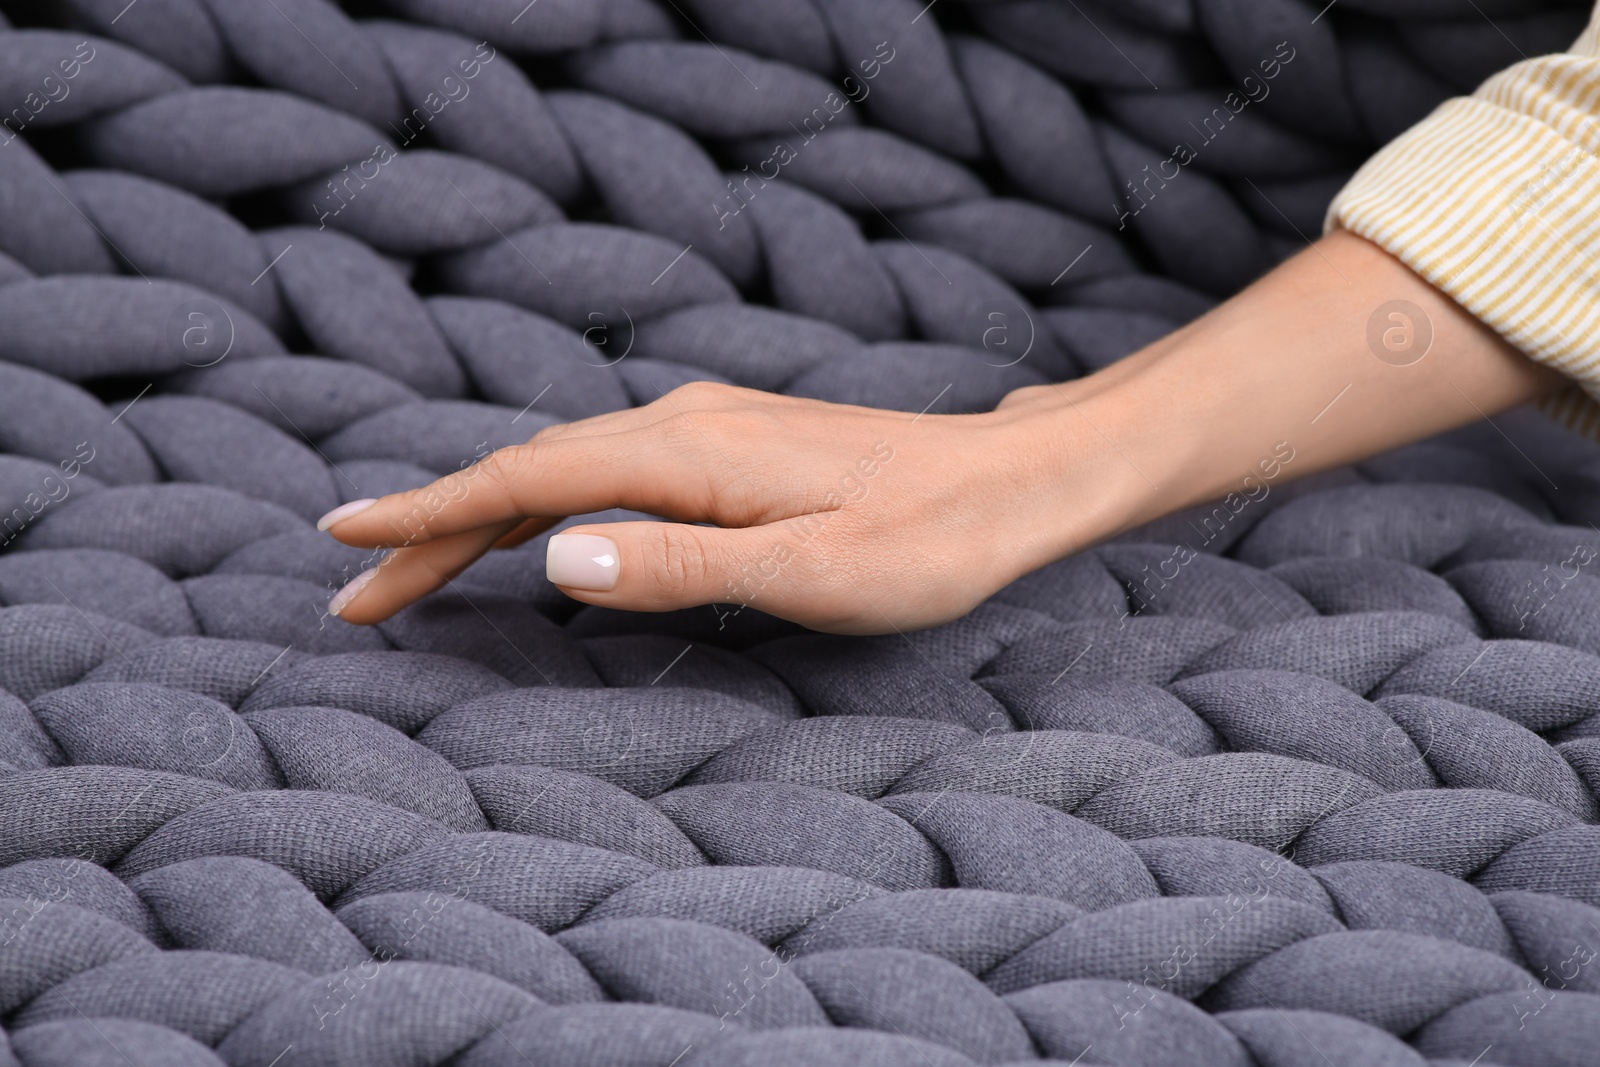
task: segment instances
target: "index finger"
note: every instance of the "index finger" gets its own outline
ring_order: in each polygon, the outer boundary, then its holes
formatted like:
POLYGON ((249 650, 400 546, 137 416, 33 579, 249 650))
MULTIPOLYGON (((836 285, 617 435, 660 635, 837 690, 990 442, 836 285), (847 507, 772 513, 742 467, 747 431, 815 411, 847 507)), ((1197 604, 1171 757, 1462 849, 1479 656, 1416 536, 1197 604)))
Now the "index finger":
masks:
POLYGON ((705 487, 704 477, 684 479, 685 469, 659 441, 648 442, 631 432, 539 441, 500 449, 478 462, 418 489, 369 500, 354 501, 324 515, 317 525, 345 544, 373 548, 415 545, 469 530, 531 517, 559 518, 621 507, 671 517, 704 510, 709 494, 695 491, 695 486, 705 487))

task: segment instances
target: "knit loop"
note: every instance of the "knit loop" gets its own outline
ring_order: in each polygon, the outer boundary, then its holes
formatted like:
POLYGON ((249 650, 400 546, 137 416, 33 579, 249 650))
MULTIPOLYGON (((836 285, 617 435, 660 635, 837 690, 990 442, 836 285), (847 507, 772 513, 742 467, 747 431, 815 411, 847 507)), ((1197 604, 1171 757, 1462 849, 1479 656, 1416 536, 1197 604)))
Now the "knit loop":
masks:
POLYGON ((313 529, 336 504, 416 488, 560 422, 636 408, 696 379, 931 416, 993 409, 1008 393, 1104 368, 1200 315, 1318 231, 1327 199, 1372 147, 1523 51, 1565 47, 1579 11, 1484 0, 1485 27, 1432 0, 1317 10, 1299 0, 976 1, 746 0, 394 0, 377 8, 318 0, 75 0, 0 31, 0 526, 0 1063, 349 1064, 995 1064, 1037 1062, 1300 1064, 1308 1040, 1334 1064, 1587 1063, 1595 1027, 1600 727, 1592 453, 1505 416, 1501 436, 1465 431, 1285 485, 1269 478, 1033 572, 954 624, 880 639, 814 635, 750 609, 636 615, 575 604, 542 579, 544 541, 493 553, 375 628, 328 616, 329 594, 378 560, 313 529))

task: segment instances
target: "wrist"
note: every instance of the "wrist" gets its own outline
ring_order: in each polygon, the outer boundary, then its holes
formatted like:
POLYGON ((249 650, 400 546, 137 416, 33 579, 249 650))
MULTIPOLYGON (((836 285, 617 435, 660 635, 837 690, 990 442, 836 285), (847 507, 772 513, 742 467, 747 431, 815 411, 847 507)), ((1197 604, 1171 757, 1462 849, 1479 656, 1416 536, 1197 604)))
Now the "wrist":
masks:
POLYGON ((1077 381, 1034 393, 1024 402, 993 414, 990 461, 1014 472, 1015 496, 1021 507, 1005 516, 1014 549, 1006 563, 1005 582, 1165 513, 1163 488, 1173 459, 1170 451, 1149 448, 1149 423, 1141 425, 1138 397, 1123 385, 1083 391, 1077 381))
MULTIPOLYGON (((1036 519, 1031 532, 1042 562, 1057 559, 1191 505, 1216 500, 1237 511, 1264 497, 1270 488, 1305 471, 1308 461, 1294 462, 1304 442, 1273 433, 1270 419, 1258 423, 1246 398, 1228 392, 1236 384, 1199 379, 1183 360, 1167 360, 1165 352, 1147 352, 1150 358, 1115 381, 1095 382, 1094 377, 1036 392, 1019 408, 1015 435, 1033 443, 1037 474, 1033 487, 1036 519)), ((1189 356, 1198 346, 1191 340, 1189 356)))
POLYGON ((1140 372, 1077 403, 1075 415, 1101 429, 1108 445, 1127 473, 1116 524, 1105 536, 1115 535, 1192 505, 1220 501, 1236 511, 1265 497, 1272 487, 1311 471, 1316 445, 1315 425, 1300 429, 1257 395, 1248 382, 1196 373, 1195 363, 1206 363, 1206 342, 1198 341, 1179 359, 1149 365, 1140 372))

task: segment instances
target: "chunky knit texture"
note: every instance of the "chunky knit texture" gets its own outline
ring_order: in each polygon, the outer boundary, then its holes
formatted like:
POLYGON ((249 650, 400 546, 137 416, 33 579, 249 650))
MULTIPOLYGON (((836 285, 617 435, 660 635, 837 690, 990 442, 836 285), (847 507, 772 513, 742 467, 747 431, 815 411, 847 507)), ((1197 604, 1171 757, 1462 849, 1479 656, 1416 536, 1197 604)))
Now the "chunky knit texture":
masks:
POLYGON ((370 630, 326 616, 327 596, 365 564, 311 525, 338 502, 417 486, 548 424, 647 402, 696 378, 916 412, 984 410, 1012 389, 1102 367, 1196 315, 1314 235, 1332 192, 1375 146, 1517 54, 1566 47, 1586 12, 1522 0, 1346 0, 1333 9, 1290 0, 431 0, 336 6, 322 0, 69 0, 0 33, 0 914, 0 1065, 865 1065, 1082 1064, 1238 1067, 1592 1064, 1600 1014, 1600 465, 1593 447, 1520 415, 1295 484, 1260 485, 1028 575, 963 620, 932 631, 872 639, 814 635, 736 604, 649 617, 578 606, 542 581, 544 539, 482 560, 444 590, 370 630))

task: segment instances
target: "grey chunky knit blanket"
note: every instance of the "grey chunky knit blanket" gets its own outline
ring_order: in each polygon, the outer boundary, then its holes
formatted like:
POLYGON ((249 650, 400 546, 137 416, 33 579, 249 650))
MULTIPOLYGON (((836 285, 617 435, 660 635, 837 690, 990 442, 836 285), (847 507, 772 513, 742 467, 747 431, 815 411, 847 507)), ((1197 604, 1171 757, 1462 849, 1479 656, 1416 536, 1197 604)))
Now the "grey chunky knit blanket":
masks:
POLYGON ((1306 243, 1331 195, 1373 148, 1496 69, 1571 42, 1588 12, 1537 0, 403 0, 65 0, 0 8, 0 1067, 442 1065, 959 1067, 1045 1062, 1143 1067, 1591 1067, 1600 1060, 1600 451, 1523 412, 1309 480, 1266 482, 1042 569, 947 627, 883 639, 818 636, 736 604, 637 616, 569 602, 543 580, 544 539, 484 559, 441 592, 371 629, 327 616, 327 597, 365 563, 312 525, 339 502, 415 487, 550 424, 644 403, 697 378, 915 412, 985 410, 1012 388, 1086 374, 1181 325, 1306 243))

